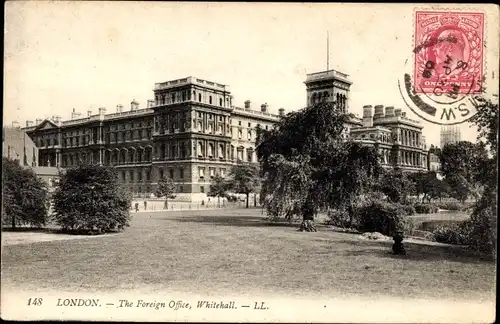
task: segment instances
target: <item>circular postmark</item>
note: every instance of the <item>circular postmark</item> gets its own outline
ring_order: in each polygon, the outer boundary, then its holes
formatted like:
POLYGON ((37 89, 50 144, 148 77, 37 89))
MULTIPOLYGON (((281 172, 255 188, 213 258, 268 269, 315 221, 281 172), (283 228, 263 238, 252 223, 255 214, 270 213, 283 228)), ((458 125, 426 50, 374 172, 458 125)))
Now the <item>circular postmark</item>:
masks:
POLYGON ((398 81, 400 93, 407 106, 416 114, 423 119, 429 122, 442 125, 453 125, 465 122, 474 116, 477 111, 477 102, 475 98, 484 91, 483 62, 483 15, 478 13, 428 12, 416 12, 415 46, 412 59, 405 60, 404 71, 398 81))

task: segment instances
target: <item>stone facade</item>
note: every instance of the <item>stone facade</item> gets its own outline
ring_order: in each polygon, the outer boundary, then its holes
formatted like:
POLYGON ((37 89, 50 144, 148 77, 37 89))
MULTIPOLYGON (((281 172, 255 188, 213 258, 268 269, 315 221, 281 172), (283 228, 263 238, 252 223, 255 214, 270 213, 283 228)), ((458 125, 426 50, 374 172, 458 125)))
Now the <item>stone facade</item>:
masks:
POLYGON ((39 165, 47 166, 74 167, 81 161, 114 166, 117 170, 120 182, 132 192, 135 197, 150 197, 154 192, 159 179, 164 176, 172 178, 178 186, 178 200, 195 201, 205 199, 210 186, 211 178, 217 174, 227 175, 233 165, 239 162, 256 163, 255 144, 257 127, 268 128, 278 120, 278 116, 269 113, 265 104, 258 110, 252 110, 246 103, 244 108, 235 107, 232 103, 233 99, 228 86, 193 77, 154 84, 154 100, 148 101, 147 108, 141 109, 135 100, 130 103, 130 110, 124 111, 122 106, 118 104, 116 113, 106 114, 106 108, 100 108, 98 114, 87 113, 87 117, 82 118, 77 112, 73 111, 71 120, 61 121, 60 117, 55 116, 50 120, 37 120, 36 125, 24 129, 39 148, 39 165))
POLYGON ((380 105, 373 107, 367 104, 363 109, 362 126, 351 129, 350 134, 352 138, 365 144, 375 146, 380 154, 382 165, 386 167, 396 166, 405 171, 415 172, 427 170, 428 166, 427 160, 428 154, 424 137, 422 133, 423 126, 417 121, 407 118, 404 112, 391 106, 387 107, 380 105))

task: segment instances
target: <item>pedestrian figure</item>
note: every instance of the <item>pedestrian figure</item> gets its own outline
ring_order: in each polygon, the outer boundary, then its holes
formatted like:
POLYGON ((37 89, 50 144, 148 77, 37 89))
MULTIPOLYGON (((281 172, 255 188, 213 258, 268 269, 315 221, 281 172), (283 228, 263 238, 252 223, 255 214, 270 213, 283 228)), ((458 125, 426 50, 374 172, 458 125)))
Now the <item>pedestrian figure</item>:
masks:
POLYGON ((147 201, 144 201, 144 210, 147 210, 147 201))
POLYGON ((135 203, 135 211, 138 212, 139 210, 139 203, 135 203))

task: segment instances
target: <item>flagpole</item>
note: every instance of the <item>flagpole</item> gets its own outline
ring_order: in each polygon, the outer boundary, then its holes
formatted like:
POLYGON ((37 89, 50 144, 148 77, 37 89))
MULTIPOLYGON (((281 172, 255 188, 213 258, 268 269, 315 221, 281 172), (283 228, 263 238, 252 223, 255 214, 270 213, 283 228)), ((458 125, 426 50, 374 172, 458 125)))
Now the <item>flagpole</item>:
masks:
POLYGON ((329 31, 327 31, 327 72, 329 69, 329 31))

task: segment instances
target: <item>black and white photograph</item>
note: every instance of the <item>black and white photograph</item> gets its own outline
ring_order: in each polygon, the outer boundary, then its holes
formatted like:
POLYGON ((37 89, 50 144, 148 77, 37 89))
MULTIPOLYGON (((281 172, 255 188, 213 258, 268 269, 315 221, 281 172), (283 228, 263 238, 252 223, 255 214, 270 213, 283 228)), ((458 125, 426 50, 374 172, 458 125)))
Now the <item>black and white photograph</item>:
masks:
POLYGON ((500 12, 495 4, 449 4, 95 1, 6 1, 4 5, 4 81, 2 147, 1 319, 8 320, 191 322, 353 323, 495 323, 496 299, 500 12))

